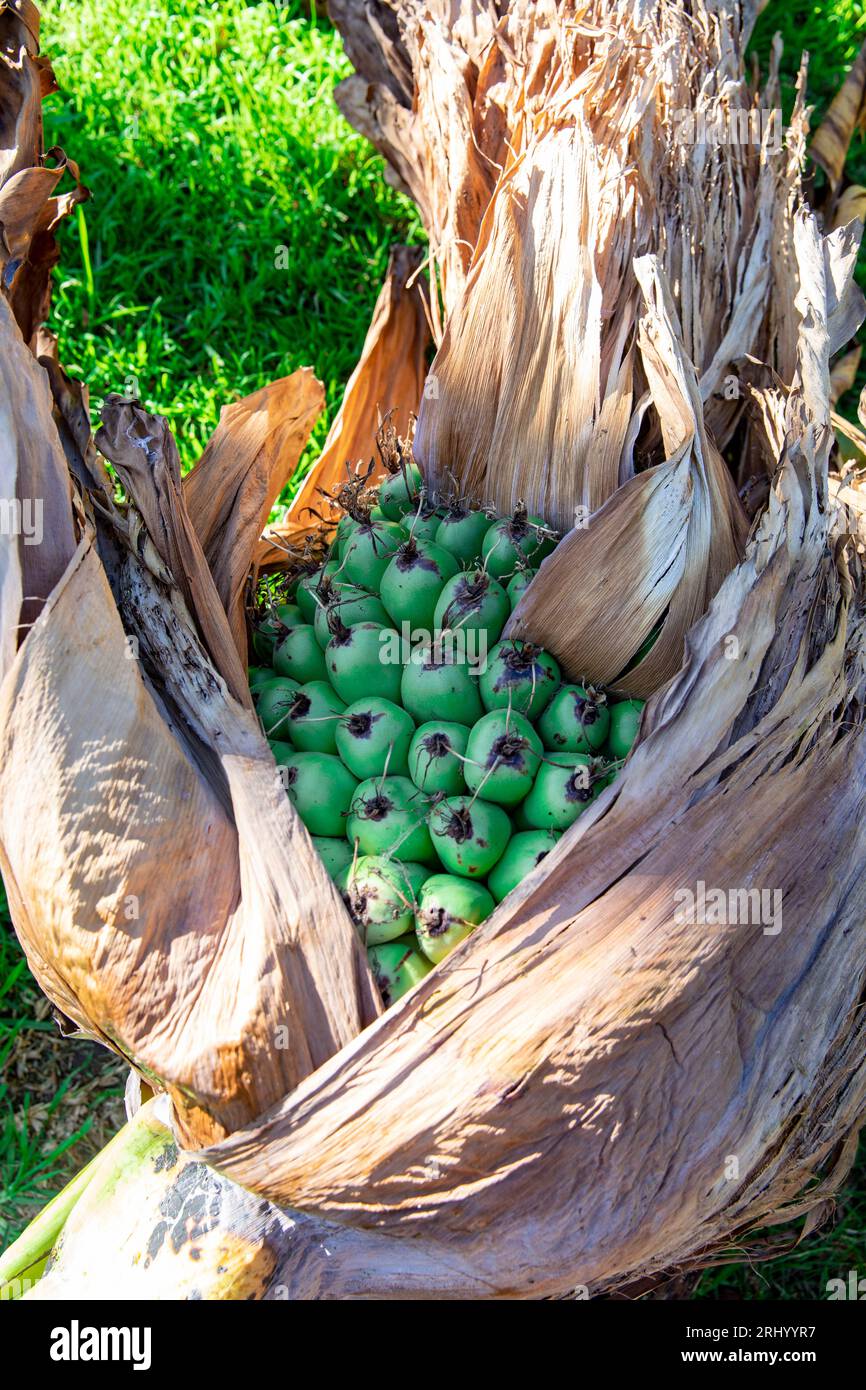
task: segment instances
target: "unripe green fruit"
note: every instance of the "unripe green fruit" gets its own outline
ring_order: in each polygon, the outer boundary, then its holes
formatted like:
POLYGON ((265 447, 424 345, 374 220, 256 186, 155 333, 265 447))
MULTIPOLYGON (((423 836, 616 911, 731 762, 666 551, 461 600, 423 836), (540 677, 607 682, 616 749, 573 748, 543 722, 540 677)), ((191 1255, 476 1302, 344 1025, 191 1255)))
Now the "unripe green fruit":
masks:
POLYGON ((425 506, 418 510, 405 516, 403 520, 403 524, 413 539, 435 541, 438 529, 444 514, 443 509, 438 507, 425 506))
POLYGON ((420 499, 423 482, 421 472, 414 463, 409 463, 385 479, 379 487, 378 498, 379 505, 387 518, 398 522, 408 513, 414 512, 420 499))
POLYGON ((378 591, 382 577, 392 557, 399 547, 407 538, 407 533, 401 525, 390 520, 380 521, 369 520, 358 525, 347 543, 343 556, 343 573, 346 580, 370 591, 378 591))
POLYGON ((538 720, 538 728, 545 746, 552 750, 590 753, 600 750, 607 739, 610 726, 610 714, 606 701, 606 696, 590 687, 585 688, 579 685, 567 684, 558 690, 538 720))
POLYGON ((432 963, 440 962, 493 911, 495 904, 491 894, 480 884, 448 874, 439 874, 428 877, 421 890, 418 902, 416 936, 423 952, 432 963))
POLYGON ((543 750, 542 741, 527 719, 514 711, 496 710, 483 716, 472 728, 467 745, 464 775, 468 789, 484 800, 512 807, 522 800, 531 790, 543 750))
POLYGON ((284 627, 289 628, 300 625, 306 621, 298 604, 294 602, 284 602, 277 605, 275 610, 277 617, 284 627))
POLYGON ((403 669, 395 655, 400 649, 399 636, 394 630, 371 623, 362 623, 338 632, 330 641, 325 652, 327 674, 341 699, 349 705, 366 695, 373 695, 399 703, 403 669))
POLYGON ((462 877, 484 878, 503 854, 511 833, 511 823, 506 812, 497 805, 467 796, 459 796, 446 799, 435 806, 429 816, 430 831, 434 846, 446 870, 462 877))
POLYGON ((297 751, 292 744, 287 741, 276 739, 269 739, 268 743, 275 761, 280 766, 285 767, 294 756, 297 751))
POLYGON ((402 941, 371 947, 368 951, 368 958, 372 972, 386 1008, 394 1004, 431 971, 432 965, 410 944, 402 941))
POLYGON ((342 872, 352 863, 354 856, 353 848, 349 844, 345 837, 332 837, 312 836, 313 843, 330 877, 336 881, 342 872))
POLYGON ((269 681, 274 679, 274 674, 273 669, 269 667, 249 666, 247 672, 249 689, 255 700, 256 692, 269 681))
POLYGON ((641 700, 625 700, 612 705, 610 709, 609 749, 613 759, 620 760, 627 757, 636 739, 645 702, 641 700))
POLYGON ((348 513, 343 513, 340 517, 335 530, 332 541, 331 552, 335 557, 339 557, 344 543, 354 524, 353 519, 348 513))
POLYGON ((492 524, 492 520, 483 510, 468 511, 458 507, 447 511, 435 533, 436 542, 452 553, 461 565, 471 565, 481 558, 484 539, 492 524))
POLYGON ((460 660, 449 660, 450 644, 436 642, 414 651, 402 672, 399 700, 419 725, 437 718, 468 725, 476 722, 483 712, 477 681, 471 674, 467 664, 460 660))
POLYGON ((339 562, 335 560, 329 560, 321 567, 312 573, 304 576, 299 580, 296 592, 296 602, 306 623, 313 623, 318 605, 316 591, 324 576, 331 578, 337 575, 340 568, 339 562))
POLYGON ((401 862, 385 856, 360 856, 354 863, 347 866, 339 878, 338 885, 351 914, 362 935, 366 946, 372 946, 397 939, 413 928, 416 901, 422 886, 429 876, 429 868, 421 864, 401 862))
POLYGON ((488 880, 488 887, 496 901, 500 902, 523 881, 550 851, 560 837, 559 832, 540 830, 518 832, 511 839, 503 855, 490 874, 488 880))
POLYGON ((537 569, 529 567, 517 570, 507 584, 506 589, 512 611, 516 608, 537 573, 537 569))
POLYGON ((259 688, 256 703, 256 711, 265 733, 269 737, 282 738, 286 735, 288 714, 299 685, 297 681, 283 677, 274 677, 259 688))
POLYGON ((310 681, 327 679, 327 672, 324 655, 316 640, 315 632, 312 624, 305 624, 289 630, 275 648, 273 660, 275 670, 282 676, 293 678, 302 684, 310 681))
POLYGON ((292 687, 297 687, 299 683, 286 677, 278 676, 272 668, 264 668, 266 679, 257 682, 255 687, 251 691, 254 704, 257 709, 264 694, 270 689, 285 689, 287 680, 292 687))
POLYGON ((542 649, 520 639, 506 639, 494 646, 479 680, 480 695, 486 709, 511 708, 534 720, 538 718, 549 702, 561 681, 560 668, 554 658, 542 649))
POLYGON ((527 823, 538 829, 554 829, 563 830, 573 823, 601 790, 600 779, 603 769, 601 762, 581 753, 550 752, 546 755, 550 760, 540 766, 532 789, 522 805, 527 823))
POLYGON ((358 777, 363 780, 383 775, 386 771, 391 776, 406 776, 409 770, 408 755, 410 744, 415 728, 412 718, 406 711, 391 701, 373 696, 353 702, 346 710, 335 731, 336 749, 346 766, 358 777))
POLYGON ((286 633, 303 622, 301 611, 296 604, 283 603, 266 611, 261 617, 256 620, 253 632, 253 648, 259 658, 268 663, 272 662, 275 648, 286 633))
POLYGON ((341 524, 338 528, 339 537, 336 549, 336 553, 342 563, 345 558, 351 538, 363 527, 368 523, 386 522, 389 520, 379 506, 373 506, 366 517, 362 521, 349 516, 344 517, 345 527, 341 524))
POLYGON ((346 584, 337 586, 329 602, 317 608, 313 624, 319 646, 324 650, 333 636, 329 627, 329 614, 336 613, 344 626, 348 628, 361 623, 373 623, 383 626, 390 626, 390 620, 384 606, 378 597, 354 586, 346 584))
POLYGON ((296 752, 292 757, 279 760, 286 769, 287 792, 300 817, 312 835, 334 837, 345 834, 348 812, 358 785, 357 781, 336 756, 317 752, 296 752))
POLYGON ((457 574, 457 562, 449 552, 433 542, 418 540, 413 537, 401 545, 385 570, 381 580, 380 591, 382 602, 397 628, 405 621, 413 628, 432 630, 439 597, 446 582, 457 574))
POLYGON ((327 681, 315 680, 306 683, 299 688, 290 707, 283 732, 287 734, 296 749, 300 751, 311 751, 334 754, 338 752, 336 736, 340 718, 345 708, 344 704, 327 681))
POLYGON ((435 629, 449 629, 464 636, 471 632, 484 633, 487 644, 497 641, 512 610, 505 589, 479 568, 460 573, 446 582, 435 606, 433 624, 435 629))
POLYGON ((425 818, 425 809, 420 792, 406 776, 368 778, 359 785, 353 799, 346 832, 350 843, 357 843, 359 853, 367 855, 389 855, 404 862, 429 862, 433 857, 433 847, 425 818))
POLYGON ((556 541, 543 519, 538 516, 528 516, 524 508, 518 507, 511 518, 496 521, 486 533, 482 548, 485 568, 496 580, 511 577, 519 567, 528 561, 536 568, 555 547, 556 541))
POLYGON ((449 721, 433 720, 424 723, 416 730, 412 738, 408 754, 409 773, 415 785, 428 794, 443 793, 447 796, 459 795, 466 790, 461 756, 465 754, 470 730, 464 725, 449 721))

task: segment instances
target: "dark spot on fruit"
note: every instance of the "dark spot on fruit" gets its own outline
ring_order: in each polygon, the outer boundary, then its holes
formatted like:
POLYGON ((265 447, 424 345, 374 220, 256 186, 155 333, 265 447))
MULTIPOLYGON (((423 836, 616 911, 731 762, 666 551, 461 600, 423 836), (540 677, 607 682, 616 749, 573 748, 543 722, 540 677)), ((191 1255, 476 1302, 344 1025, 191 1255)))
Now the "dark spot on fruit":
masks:
POLYGON ((592 793, 591 788, 585 785, 582 776, 576 774, 569 778, 566 784, 565 793, 566 800, 573 802, 579 802, 584 804, 592 800, 592 793))
POLYGON ((372 730, 373 722, 373 716, 368 712, 359 712, 350 716, 346 721, 346 727, 348 731, 353 737, 358 739, 369 738, 372 730))
POLYGON ((362 818, 377 821, 383 820, 393 808, 393 801, 385 794, 380 792, 362 803, 363 810, 358 813, 362 818))
POLYGON ((367 905, 367 899, 365 894, 351 886, 347 895, 347 902, 354 917, 359 921, 363 918, 367 905))
POLYGON ((473 826, 470 812, 468 808, 464 807, 452 812, 447 826, 443 832, 458 844, 473 839, 473 826))
POLYGON ((432 937, 443 935, 449 928, 451 924, 451 917, 444 908, 431 908, 427 909, 423 915, 422 923, 428 935, 432 937))
POLYGON ((592 725, 598 721, 599 715, 599 708, 595 702, 575 693, 573 697, 575 719, 582 725, 592 725))
POLYGON ((290 705, 288 710, 289 716, 294 719, 304 718, 309 714, 312 703, 308 695, 298 693, 290 705))
POLYGON ((392 1001, 389 986, 390 981, 376 970, 374 976, 377 987, 379 990, 386 1008, 390 1008, 392 1001))
POLYGON ((439 573, 438 567, 435 561, 421 552, 416 541, 412 538, 399 548, 396 557, 396 568, 405 574, 416 569, 424 570, 435 574, 439 573))
POLYGON ((451 745, 448 736, 442 732, 438 732, 426 736, 422 741, 422 745, 430 758, 444 758, 451 752, 451 745))
POLYGON ((528 741, 524 736, 512 733, 507 733, 494 740, 487 762, 487 767, 492 767, 498 763, 521 771, 525 770, 526 764, 525 753, 529 745, 528 741))

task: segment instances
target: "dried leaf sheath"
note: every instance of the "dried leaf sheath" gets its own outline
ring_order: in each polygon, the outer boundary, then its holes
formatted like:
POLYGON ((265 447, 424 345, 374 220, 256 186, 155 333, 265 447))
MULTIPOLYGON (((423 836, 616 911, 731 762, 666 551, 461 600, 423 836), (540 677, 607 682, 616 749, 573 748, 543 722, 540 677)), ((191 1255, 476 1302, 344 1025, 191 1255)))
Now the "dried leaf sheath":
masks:
MULTIPOLYGON (((798 101, 784 146, 778 125, 760 118, 778 94, 775 63, 765 93, 754 92, 744 74, 742 12, 727 4, 687 13, 675 5, 511 3, 495 25, 470 6, 423 6, 409 1, 376 9, 395 16, 385 57, 393 65, 395 32, 402 47, 399 84, 384 91, 363 20, 333 8, 370 83, 343 108, 384 150, 424 212, 445 291, 446 324, 420 414, 416 448, 432 486, 447 490, 453 477, 462 490, 508 513, 521 498, 565 533, 580 527, 523 614, 575 677, 611 682, 621 674, 664 615, 663 636, 635 676, 634 694, 649 694, 676 673, 688 629, 738 555, 747 523, 718 452, 728 445, 743 415, 742 396, 729 390, 733 361, 746 353, 791 371, 792 327, 775 306, 774 278, 791 274, 777 247, 790 245, 790 217, 805 138, 804 108, 798 101), (674 454, 669 415, 682 410, 655 368, 646 326, 655 312, 636 268, 652 249, 670 301, 664 310, 703 398, 685 407, 687 420, 697 410, 706 438, 689 460, 678 511, 643 537, 630 525, 631 552, 626 559, 630 616, 612 635, 597 605, 588 606, 575 633, 561 614, 563 587, 573 592, 597 572, 599 589, 619 583, 623 557, 609 542, 622 531, 598 514, 623 482, 674 454), (443 168, 462 195, 458 202, 437 195, 443 168), (666 551, 674 558, 659 589, 654 557, 666 551), (706 136, 717 125, 732 132, 719 142, 706 136)), ((637 511, 641 502, 621 497, 615 506, 637 511)))
POLYGON ((246 665, 248 638, 244 599, 249 571, 249 553, 258 543, 274 502, 294 470, 325 400, 322 386, 309 369, 303 369, 222 410, 219 426, 197 466, 187 475, 183 485, 184 499, 230 622, 241 665, 246 665), (244 498, 239 506, 239 488, 244 498))
POLYGON ((332 494, 346 477, 346 465, 369 464, 375 457, 375 436, 379 420, 388 410, 395 409, 395 425, 404 433, 408 428, 410 414, 417 411, 423 387, 429 332, 424 312, 423 277, 419 280, 422 253, 415 247, 397 247, 392 251, 384 283, 377 302, 359 362, 346 387, 343 401, 331 428, 323 450, 294 499, 284 528, 275 528, 272 534, 296 541, 301 534, 318 526, 317 515, 328 515, 328 505, 322 494, 332 494))
POLYGON ((655 257, 637 259, 635 269, 647 307, 639 326, 640 350, 669 460, 633 478, 610 498, 586 527, 575 528, 543 566, 544 582, 530 587, 507 627, 508 634, 529 636, 554 650, 569 674, 615 687, 618 682, 631 694, 646 697, 681 669, 684 638, 738 558, 738 549, 745 537, 745 520, 726 467, 705 426, 698 379, 680 344, 681 333, 667 284, 655 257), (629 665, 642 640, 664 618, 662 631, 648 655, 637 665, 629 665), (618 600, 610 600, 614 573, 618 600), (575 585, 579 583, 581 602, 574 604, 575 585))
POLYGON ((723 583, 705 619, 692 632, 684 671, 648 709, 646 736, 622 778, 566 835, 522 889, 401 1006, 257 1125, 208 1154, 223 1173, 276 1199, 370 1232, 404 1240, 414 1259, 427 1254, 432 1292, 444 1252, 454 1256, 458 1291, 466 1268, 495 1295, 563 1292, 572 1280, 600 1289, 677 1264, 780 1212, 827 1159, 866 1101, 866 1064, 862 1012, 866 766, 866 742, 859 712, 864 676, 862 609, 852 610, 844 556, 837 571, 819 499, 828 446, 827 411, 805 362, 822 348, 821 284, 808 280, 819 238, 812 224, 801 232, 804 384, 788 411, 799 430, 746 559, 723 583), (734 892, 778 888, 782 905, 778 932, 745 923, 709 927, 676 918, 677 890, 700 881, 734 892), (737 1154, 741 1177, 734 1189, 725 1176, 725 1157, 737 1154), (738 660, 723 656, 731 636, 741 643, 738 660), (815 862, 815 824, 821 824, 820 865, 815 862), (448 1077, 448 1107, 439 1104, 448 1077))
MULTIPOLYGON (((335 2, 371 92, 355 94, 408 184, 435 212, 442 307, 456 340, 500 213, 467 196, 478 166, 463 140, 469 128, 493 189, 531 180, 532 160, 577 153, 554 116, 581 100, 594 109, 593 149, 628 148, 643 119, 653 135, 594 224, 607 255, 561 254, 579 286, 556 284, 559 307, 602 303, 599 351, 586 354, 605 390, 577 383, 594 414, 584 482, 613 490, 593 520, 609 565, 584 565, 557 640, 576 642, 574 661, 603 659, 583 606, 589 606, 614 644, 667 609, 666 631, 636 676, 650 687, 671 673, 676 629, 686 636, 684 662, 646 708, 642 741, 622 774, 497 913, 409 997, 378 1022, 356 938, 295 817, 265 778, 274 771, 250 716, 225 691, 232 584, 207 587, 196 546, 215 532, 204 505, 190 526, 165 456, 132 483, 142 494, 125 518, 101 504, 96 487, 76 499, 78 517, 98 528, 99 556, 88 532, 0 688, 0 847, 18 928, 52 997, 165 1082, 179 1134, 221 1170, 194 1178, 219 1206, 232 1256, 228 1273, 207 1253, 214 1297, 530 1296, 620 1287, 668 1266, 704 1263, 761 1224, 808 1211, 817 1222, 849 1162, 865 1103, 864 576, 855 488, 829 488, 830 366, 862 309, 851 281, 857 234, 846 226, 825 239, 799 199, 795 159, 806 133, 801 111, 788 151, 686 152, 671 145, 671 114, 706 88, 710 105, 742 100, 740 6, 692 4, 685 34, 681 6, 588 5, 576 6, 377 1, 352 10, 335 2), (703 882, 727 895, 770 892, 772 915, 697 921, 678 910, 680 893, 703 882), (742 525, 717 446, 740 447, 739 470, 757 463, 766 492, 739 560, 742 525), (737 344, 743 420, 715 386, 737 344), (14 797, 34 768, 51 791, 40 814, 14 797), (120 610, 145 660, 125 663, 120 610), (648 187, 668 220, 640 221, 648 187), (479 228, 467 253, 455 235, 459 216, 479 228), (127 884, 144 907, 138 920, 122 916, 127 884), (275 1027, 288 1022, 288 1056, 274 1045, 275 1027), (264 1197, 303 1208, 303 1214, 263 1207, 264 1197), (724 204, 723 232, 706 226, 724 204)), ((101 1290, 130 1298, 190 1287, 177 1263, 137 1261, 177 1177, 150 1173, 122 1243, 93 1260, 85 1235, 66 1244, 40 1295, 101 1290)), ((461 401, 513 368, 490 319, 492 367, 452 382, 461 401)), ((532 587, 539 625, 564 591, 550 564, 532 587)), ((134 411, 108 438, 158 437, 147 418, 134 411)), ((564 449, 553 480, 563 496, 583 497, 564 449)), ((546 438, 529 393, 518 393, 529 438, 546 438)), ((535 454, 512 463, 550 489, 535 454)), ((527 322, 554 324, 541 301, 522 305, 527 322)), ((252 449, 249 506, 262 503, 252 449)), ((534 262, 505 238, 512 265, 534 262)), ((46 408, 39 422, 60 458, 46 408)), ((543 360, 545 343, 515 344, 543 360)), ((22 592, 14 568, 8 602, 22 592)))

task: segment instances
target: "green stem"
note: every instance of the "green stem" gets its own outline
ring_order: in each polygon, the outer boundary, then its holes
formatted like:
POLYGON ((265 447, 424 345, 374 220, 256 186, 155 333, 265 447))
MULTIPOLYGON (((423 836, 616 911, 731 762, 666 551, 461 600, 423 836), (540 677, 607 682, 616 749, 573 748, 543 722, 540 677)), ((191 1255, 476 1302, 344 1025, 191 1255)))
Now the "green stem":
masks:
POLYGON ((0 1300, 16 1299, 41 1276, 50 1253, 72 1209, 93 1177, 96 1168, 107 1151, 119 1136, 115 1136, 105 1150, 98 1154, 51 1200, 0 1257, 0 1300))
POLYGON ((42 1275, 48 1259, 72 1211, 94 1179, 99 1178, 97 1186, 108 1187, 130 1164, 135 1165, 153 1142, 152 1101, 145 1104, 137 1113, 109 1142, 42 1210, 0 1257, 0 1301, 19 1299, 42 1275))

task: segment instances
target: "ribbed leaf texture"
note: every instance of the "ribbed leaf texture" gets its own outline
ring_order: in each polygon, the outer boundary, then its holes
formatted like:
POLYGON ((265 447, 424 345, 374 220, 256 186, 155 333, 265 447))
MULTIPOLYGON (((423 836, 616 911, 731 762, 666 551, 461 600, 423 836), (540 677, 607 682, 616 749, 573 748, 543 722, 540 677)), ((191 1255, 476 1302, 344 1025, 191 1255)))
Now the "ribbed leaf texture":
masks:
MULTIPOLYGON (((188 1152, 114 1191, 113 1232, 100 1243, 83 1208, 37 1295, 273 1297, 533 1297, 604 1291, 750 1247, 749 1231, 805 1213, 814 1226, 849 1166, 866 1096, 866 805, 862 491, 832 477, 831 363, 863 316, 852 274, 860 228, 819 224, 797 182, 807 131, 801 102, 785 141, 700 146, 683 137, 680 115, 777 106, 777 76, 757 95, 742 75, 748 4, 606 3, 332 0, 357 73, 340 93, 342 107, 384 152, 425 215, 434 253, 429 314, 439 349, 421 411, 417 445, 430 479, 507 507, 520 497, 569 532, 516 611, 515 627, 549 644, 572 672, 613 679, 662 619, 662 636, 624 684, 652 695, 627 767, 513 895, 431 975, 382 1018, 351 924, 284 795, 239 683, 239 587, 248 568, 275 558, 253 542, 260 518, 296 460, 320 396, 304 372, 227 412, 193 480, 181 489, 168 430, 133 403, 110 400, 97 443, 122 474, 130 501, 116 505, 82 418, 81 396, 49 357, 37 365, 4 300, 0 381, 8 427, 0 456, 5 496, 41 493, 56 519, 42 563, 12 545, 3 564, 0 713, 0 858, 16 926, 41 985, 64 1013, 121 1052, 164 1094, 142 1121, 145 1145, 163 1145, 167 1119, 188 1152), (151 1240, 165 1211, 202 1212, 212 1238, 193 1285, 177 1245, 151 1240), (704 887, 736 905, 719 921, 682 911, 683 895, 704 887), (764 894, 773 912, 742 911, 742 894, 764 894)), ((357 405, 385 389, 400 354, 418 396, 378 405, 418 406, 423 331, 404 271, 394 265, 365 351, 378 387, 359 366, 345 405, 346 438, 364 438, 357 405)), ((25 151, 34 149, 16 76, 1 88, 25 151)))

